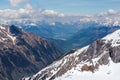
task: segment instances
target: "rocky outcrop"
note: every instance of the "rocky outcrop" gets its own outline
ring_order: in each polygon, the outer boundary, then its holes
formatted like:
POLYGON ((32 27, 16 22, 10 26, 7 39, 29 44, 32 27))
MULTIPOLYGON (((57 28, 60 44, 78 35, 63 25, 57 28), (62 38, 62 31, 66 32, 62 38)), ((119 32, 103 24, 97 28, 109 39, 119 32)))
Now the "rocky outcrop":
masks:
POLYGON ((29 76, 37 72, 46 66, 51 63, 61 55, 60 51, 55 48, 53 44, 49 40, 35 35, 27 32, 13 25, 12 26, 2 25, 0 27, 0 79, 3 80, 17 80, 25 76, 29 76))

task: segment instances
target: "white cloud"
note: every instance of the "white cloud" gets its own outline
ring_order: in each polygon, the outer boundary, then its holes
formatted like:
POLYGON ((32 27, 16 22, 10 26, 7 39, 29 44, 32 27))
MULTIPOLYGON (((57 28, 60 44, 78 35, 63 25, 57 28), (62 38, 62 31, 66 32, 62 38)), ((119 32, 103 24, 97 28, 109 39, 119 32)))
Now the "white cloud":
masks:
POLYGON ((25 8, 28 9, 33 9, 33 8, 30 4, 26 4, 25 8))
POLYGON ((4 22, 8 23, 14 21, 23 21, 21 20, 25 21, 23 20, 39 21, 45 20, 49 22, 49 21, 58 20, 55 18, 63 17, 64 15, 64 14, 56 12, 57 11, 52 10, 38 9, 33 8, 30 4, 25 4, 27 5, 23 8, 21 8, 16 10, 10 9, 0 10, 0 23, 6 23, 4 22))
POLYGON ((9 0, 12 6, 16 6, 21 3, 25 1, 26 0, 9 0))
POLYGON ((53 10, 46 10, 42 12, 44 13, 42 14, 50 15, 54 15, 59 14, 53 10))
POLYGON ((39 7, 39 9, 35 9, 29 4, 28 4, 23 8, 21 8, 17 10, 8 9, 2 10, 0 10, 0 22, 1 24, 5 23, 9 23, 14 22, 14 21, 23 23, 25 21, 35 22, 44 21, 48 23, 60 22, 64 23, 68 22, 66 23, 74 22, 78 22, 78 21, 82 23, 82 22, 86 23, 87 22, 92 22, 99 23, 101 25, 120 25, 120 12, 118 11, 113 10, 111 9, 103 13, 90 16, 65 16, 64 14, 57 12, 53 10, 40 9, 39 7))
POLYGON ((106 12, 109 14, 116 14, 118 12, 112 9, 110 9, 106 12))
POLYGON ((41 13, 45 15, 50 15, 63 17, 64 15, 64 14, 56 12, 57 11, 51 10, 45 10, 41 13))

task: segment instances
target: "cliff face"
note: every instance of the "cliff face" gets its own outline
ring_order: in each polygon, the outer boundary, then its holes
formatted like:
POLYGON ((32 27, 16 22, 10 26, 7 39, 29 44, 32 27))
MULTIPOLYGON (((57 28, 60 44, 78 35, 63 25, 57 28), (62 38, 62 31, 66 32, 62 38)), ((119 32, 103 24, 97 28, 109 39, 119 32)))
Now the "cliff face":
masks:
POLYGON ((113 34, 108 35, 105 37, 96 41, 89 45, 83 48, 73 51, 72 51, 62 58, 60 60, 56 61, 52 64, 42 70, 36 74, 32 76, 27 78, 23 78, 23 80, 77 80, 81 79, 86 80, 90 79, 90 80, 94 79, 96 80, 100 80, 106 78, 104 79, 110 80, 114 79, 114 77, 118 80, 120 79, 118 75, 116 74, 118 74, 120 70, 119 71, 120 63, 120 34, 120 30, 118 30, 112 33, 113 34))
POLYGON ((1 25, 0 28, 0 79, 5 80, 17 80, 25 76, 28 76, 32 74, 37 72, 39 70, 43 68, 54 61, 54 60, 58 58, 61 54, 48 39, 43 38, 30 33, 26 32, 19 28, 13 25, 14 26, 1 25))

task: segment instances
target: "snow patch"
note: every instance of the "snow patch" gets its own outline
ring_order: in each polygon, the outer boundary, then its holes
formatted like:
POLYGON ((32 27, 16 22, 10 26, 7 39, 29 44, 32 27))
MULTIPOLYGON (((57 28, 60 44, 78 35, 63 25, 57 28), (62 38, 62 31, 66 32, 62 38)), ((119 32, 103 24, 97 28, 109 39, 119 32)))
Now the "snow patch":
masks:
POLYGON ((119 46, 120 44, 120 29, 110 34, 103 38, 103 40, 107 40, 105 41, 106 43, 111 42, 112 47, 117 46, 119 46))
POLYGON ((15 43, 16 37, 14 37, 9 34, 7 34, 8 37, 12 39, 13 43, 14 45, 15 43))
POLYGON ((30 23, 29 26, 38 26, 34 23, 30 23))
POLYGON ((96 62, 97 64, 99 60, 107 53, 108 53, 108 51, 104 51, 103 53, 96 58, 92 59, 92 60, 95 66, 96 62))
POLYGON ((5 31, 5 27, 1 26, 0 25, 0 29, 4 29, 5 31))
POLYGON ((73 68, 66 73, 60 77, 55 78, 55 80, 114 80, 112 79, 116 80, 120 80, 119 73, 120 71, 119 67, 120 69, 120 63, 113 63, 111 59, 110 62, 110 64, 108 65, 102 65, 98 68, 100 69, 94 73, 85 71, 83 72, 82 72, 78 70, 73 68))

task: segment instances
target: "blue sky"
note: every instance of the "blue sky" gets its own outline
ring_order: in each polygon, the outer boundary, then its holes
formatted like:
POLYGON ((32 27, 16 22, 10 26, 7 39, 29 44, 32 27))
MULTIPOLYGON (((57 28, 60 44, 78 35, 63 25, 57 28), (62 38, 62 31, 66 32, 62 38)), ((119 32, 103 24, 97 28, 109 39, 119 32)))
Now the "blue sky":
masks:
POLYGON ((0 5, 1 5, 0 9, 15 9, 22 8, 27 4, 29 3, 31 5, 35 8, 40 8, 54 10, 61 13, 72 15, 83 15, 90 14, 94 14, 107 11, 107 10, 112 9, 119 11, 120 9, 120 0, 13 0, 13 4, 10 3, 10 0, 0 0, 0 5), (16 2, 14 1, 22 1, 18 3, 16 3, 16 5, 12 5, 16 2))

